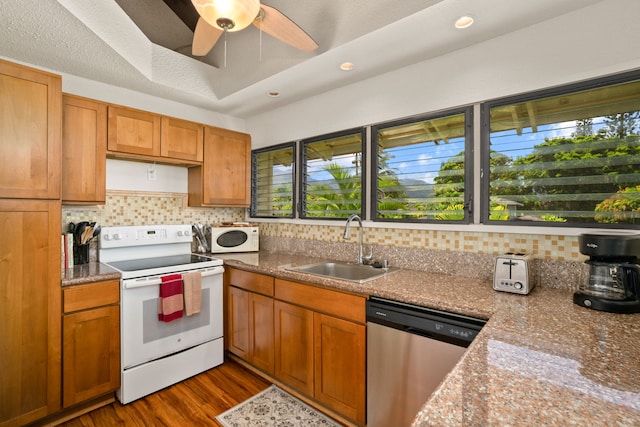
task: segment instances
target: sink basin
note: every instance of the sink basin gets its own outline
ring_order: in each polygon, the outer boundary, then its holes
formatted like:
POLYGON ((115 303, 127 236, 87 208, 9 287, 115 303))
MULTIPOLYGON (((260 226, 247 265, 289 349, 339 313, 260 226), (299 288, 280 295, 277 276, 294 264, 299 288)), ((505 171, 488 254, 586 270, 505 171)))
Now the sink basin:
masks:
POLYGON ((321 263, 311 264, 293 267, 285 267, 286 270, 343 280, 361 283, 378 278, 386 274, 397 270, 397 268, 390 268, 386 271, 381 268, 375 268, 369 265, 361 265, 352 263, 340 262, 323 262, 321 263))

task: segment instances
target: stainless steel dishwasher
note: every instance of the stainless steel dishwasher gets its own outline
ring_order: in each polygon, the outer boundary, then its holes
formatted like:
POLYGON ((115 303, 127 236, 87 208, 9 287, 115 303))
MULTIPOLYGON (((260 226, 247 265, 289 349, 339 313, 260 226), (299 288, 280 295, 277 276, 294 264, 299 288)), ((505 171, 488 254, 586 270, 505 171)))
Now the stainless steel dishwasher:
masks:
POLYGON ((455 365, 486 322, 480 319, 454 314, 384 299, 373 297, 367 302, 367 427, 403 427, 411 425, 416 415, 438 385, 455 365))

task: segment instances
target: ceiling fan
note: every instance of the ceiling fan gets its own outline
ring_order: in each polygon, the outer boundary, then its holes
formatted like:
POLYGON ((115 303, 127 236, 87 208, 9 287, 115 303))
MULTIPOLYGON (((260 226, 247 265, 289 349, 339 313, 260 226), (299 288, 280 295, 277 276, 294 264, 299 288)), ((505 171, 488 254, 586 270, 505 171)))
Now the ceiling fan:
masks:
POLYGON ((304 30, 275 8, 262 4, 257 0, 190 0, 200 16, 195 29, 192 50, 193 56, 205 56, 213 47, 223 33, 242 30, 252 23, 262 31, 283 42, 303 51, 310 52, 316 49, 318 45, 304 30))

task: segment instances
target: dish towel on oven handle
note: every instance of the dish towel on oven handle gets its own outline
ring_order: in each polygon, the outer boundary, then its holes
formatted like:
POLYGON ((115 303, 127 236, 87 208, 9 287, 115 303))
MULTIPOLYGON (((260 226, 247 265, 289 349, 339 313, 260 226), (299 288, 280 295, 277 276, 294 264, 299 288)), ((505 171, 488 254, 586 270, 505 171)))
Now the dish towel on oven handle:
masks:
POLYGON ((171 275, 162 276, 161 279, 158 312, 158 320, 165 322, 170 322, 183 316, 183 282, 181 274, 169 274, 171 275))
POLYGON ((201 286, 202 276, 200 272, 189 272, 182 275, 184 286, 184 301, 185 315, 190 316, 201 312, 201 286))

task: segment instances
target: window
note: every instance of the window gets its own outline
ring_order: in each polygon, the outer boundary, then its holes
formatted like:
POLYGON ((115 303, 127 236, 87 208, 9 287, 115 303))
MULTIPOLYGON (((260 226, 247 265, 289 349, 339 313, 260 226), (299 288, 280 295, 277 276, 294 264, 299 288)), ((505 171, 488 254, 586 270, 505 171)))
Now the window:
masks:
POLYGON ((483 146, 483 170, 489 170, 488 179, 484 185, 483 221, 491 223, 502 222, 553 225, 601 226, 610 225, 627 227, 631 224, 640 224, 640 81, 636 72, 634 81, 629 81, 629 75, 605 82, 601 81, 540 95, 486 104, 482 113, 488 120, 484 140, 489 142, 483 146))
POLYGON ((295 154, 294 144, 292 143, 252 151, 252 186, 251 217, 279 217, 294 218, 294 176, 295 154))
POLYGON ((472 142, 472 112, 470 108, 465 110, 440 116, 376 126, 372 127, 375 173, 374 181, 376 198, 373 208, 374 219, 390 221, 395 220, 413 220, 443 222, 469 221, 470 200, 472 192, 472 183, 470 169, 472 162, 471 152, 472 142))
POLYGON ((352 214, 362 215, 364 187, 363 182, 364 171, 363 156, 363 129, 357 129, 303 141, 302 146, 301 178, 302 196, 301 218, 345 218, 352 214))

